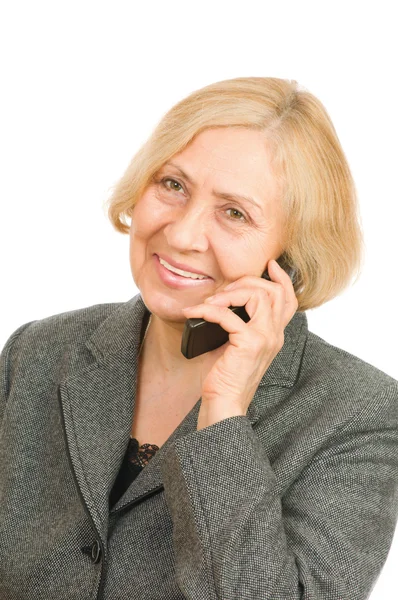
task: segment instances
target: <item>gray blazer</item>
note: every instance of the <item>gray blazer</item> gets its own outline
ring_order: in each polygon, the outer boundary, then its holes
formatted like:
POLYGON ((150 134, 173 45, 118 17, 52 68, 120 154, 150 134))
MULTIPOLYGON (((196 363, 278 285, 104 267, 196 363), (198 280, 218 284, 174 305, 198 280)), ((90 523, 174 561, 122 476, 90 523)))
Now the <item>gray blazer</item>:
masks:
POLYGON ((140 330, 146 307, 139 294, 127 302, 96 305, 24 324, 10 336, 0 356, 0 600, 366 600, 388 556, 398 515, 398 382, 378 369, 308 331, 306 313, 296 313, 285 330, 285 344, 266 371, 245 416, 231 417, 196 432, 200 400, 142 471, 110 512, 107 500, 127 448, 133 416, 140 330))

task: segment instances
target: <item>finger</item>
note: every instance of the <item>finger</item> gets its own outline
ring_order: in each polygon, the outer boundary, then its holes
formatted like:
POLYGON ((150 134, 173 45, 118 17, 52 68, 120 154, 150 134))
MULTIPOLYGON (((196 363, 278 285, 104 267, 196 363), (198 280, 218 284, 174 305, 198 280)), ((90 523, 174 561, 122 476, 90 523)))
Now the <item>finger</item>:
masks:
POLYGON ((242 334, 246 327, 246 323, 237 315, 226 306, 220 306, 209 304, 201 304, 190 307, 184 308, 182 310, 184 314, 187 318, 202 318, 207 321, 217 323, 226 331, 231 334, 242 334))
POLYGON ((292 281, 288 273, 274 260, 268 261, 269 274, 271 278, 271 281, 258 276, 246 275, 233 282, 220 291, 227 291, 241 287, 263 287, 266 289, 272 289, 274 283, 278 283, 284 287, 286 292, 287 303, 292 305, 296 304, 296 297, 292 281))
MULTIPOLYGON (((254 285, 258 283, 270 283, 268 280, 260 276, 252 275, 243 275, 238 279, 232 282, 224 288, 224 290, 233 289, 236 287, 243 285, 243 286, 247 285, 250 286, 254 285)), ((284 269, 282 269, 277 261, 273 260, 270 260, 267 265, 267 269, 269 269, 270 263, 274 264, 283 277, 283 281, 292 283, 290 277, 284 269)), ((269 273, 272 281, 271 274, 269 273)), ((279 277, 277 279, 279 282, 279 277)))
POLYGON ((272 331, 281 329, 281 323, 274 324, 272 310, 269 297, 266 295, 253 295, 247 303, 247 293, 252 294, 252 290, 247 290, 244 296, 244 290, 237 290, 234 295, 235 299, 231 296, 229 301, 224 296, 224 302, 219 298, 217 304, 209 302, 192 307, 187 310, 183 309, 184 313, 187 318, 202 318, 206 320, 216 319, 212 322, 217 322, 230 334, 247 332, 247 326, 251 332, 266 336, 272 331), (247 324, 229 308, 231 306, 244 306, 249 315, 250 320, 247 324), (237 329, 231 329, 228 327, 237 327, 237 329), (206 309, 216 309, 209 311, 206 309), (234 317, 232 320, 230 314, 234 317))
POLYGON ((266 310, 271 311, 271 299, 265 289, 241 287, 233 290, 228 290, 220 292, 213 296, 205 299, 204 304, 215 305, 225 307, 231 307, 244 306, 251 320, 252 320, 258 311, 258 310, 263 311, 264 307, 264 303, 261 302, 261 297, 266 298, 266 310))
POLYGON ((291 320, 297 309, 298 303, 292 281, 288 273, 274 260, 268 261, 268 270, 272 281, 280 284, 284 287, 286 296, 285 297, 285 315, 286 325, 291 320))
POLYGON ((259 326, 260 330, 265 330, 269 325, 269 319, 272 319, 272 321, 277 328, 285 326, 286 298, 285 289, 279 284, 267 282, 269 285, 258 285, 254 288, 241 287, 222 291, 212 297, 206 299, 204 304, 213 304, 221 306, 244 306, 251 320, 253 325, 259 326), (264 319, 264 314, 270 315, 268 319, 264 319))
POLYGON ((288 274, 275 260, 270 260, 267 265, 270 278, 272 282, 276 282, 281 284, 285 288, 288 301, 292 301, 296 297, 294 289, 292 280, 288 274))

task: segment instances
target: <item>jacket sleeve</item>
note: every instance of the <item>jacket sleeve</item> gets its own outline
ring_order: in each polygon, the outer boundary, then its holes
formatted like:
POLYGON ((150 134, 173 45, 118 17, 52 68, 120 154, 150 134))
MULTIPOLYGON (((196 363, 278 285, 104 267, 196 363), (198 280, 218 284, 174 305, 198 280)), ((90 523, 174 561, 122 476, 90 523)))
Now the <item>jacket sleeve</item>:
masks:
POLYGON ((12 379, 12 375, 11 373, 17 351, 16 347, 17 345, 17 341, 22 333, 33 321, 31 321, 22 325, 18 328, 10 335, 1 351, 0 358, 0 427, 1 427, 11 384, 12 379))
POLYGON ((231 417, 178 439, 168 449, 162 467, 165 497, 173 523, 173 543, 178 585, 187 600, 367 600, 388 556, 398 516, 398 382, 394 382, 374 397, 322 447, 281 496, 276 493, 276 477, 263 447, 246 416, 231 417))

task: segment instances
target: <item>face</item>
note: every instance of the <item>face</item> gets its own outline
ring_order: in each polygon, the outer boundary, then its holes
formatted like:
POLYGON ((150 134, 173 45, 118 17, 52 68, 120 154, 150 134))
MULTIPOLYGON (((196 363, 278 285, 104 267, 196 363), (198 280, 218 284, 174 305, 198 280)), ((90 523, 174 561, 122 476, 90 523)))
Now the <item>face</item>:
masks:
POLYGON ((134 208, 130 231, 130 262, 133 278, 150 312, 181 332, 186 318, 180 310, 184 307, 201 303, 208 297, 244 275, 261 276, 269 260, 278 258, 283 250, 283 238, 280 188, 271 167, 270 154, 264 134, 248 129, 215 128, 202 131, 182 152, 175 155, 157 172, 134 208), (183 270, 180 275, 171 272, 159 262, 159 258, 183 270), (182 276, 189 274, 205 274, 205 280, 182 276), (230 195, 246 196, 237 198, 230 195))

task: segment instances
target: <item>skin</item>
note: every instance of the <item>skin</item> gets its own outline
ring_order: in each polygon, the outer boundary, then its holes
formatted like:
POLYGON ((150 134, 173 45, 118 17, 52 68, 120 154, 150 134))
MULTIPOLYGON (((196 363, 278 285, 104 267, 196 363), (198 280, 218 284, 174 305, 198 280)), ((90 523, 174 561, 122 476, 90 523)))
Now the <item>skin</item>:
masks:
MULTIPOLYGON (((194 185, 190 184, 175 167, 163 166, 154 177, 135 207, 130 230, 130 264, 133 278, 152 316, 143 347, 142 360, 156 366, 156 377, 176 381, 180 384, 187 382, 200 393, 203 381, 220 354, 219 350, 188 360, 181 354, 181 336, 187 316, 184 308, 205 303, 207 297, 222 292, 227 285, 245 276, 251 276, 255 283, 260 282, 264 290, 268 282, 259 279, 271 259, 277 259, 283 252, 281 192, 271 165, 271 156, 264 133, 248 129, 214 128, 201 132, 185 150, 169 159, 180 166, 193 179, 194 185), (192 272, 198 269, 214 279, 209 285, 187 290, 176 290, 165 285, 159 278, 154 267, 153 253, 164 254, 179 262, 192 266, 192 272), (244 202, 227 200, 213 195, 212 189, 251 196, 258 204, 259 208, 244 202), (166 176, 174 181, 162 181, 166 176)), ((270 267, 269 272, 272 279, 272 272, 277 272, 277 267, 270 267)), ((291 280, 282 278, 285 287, 291 280)))

